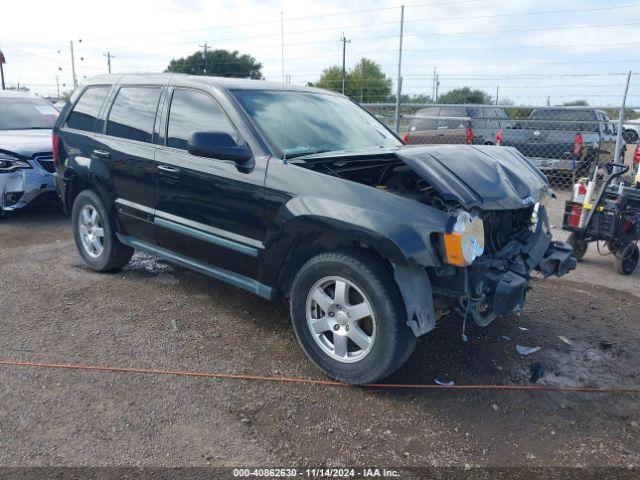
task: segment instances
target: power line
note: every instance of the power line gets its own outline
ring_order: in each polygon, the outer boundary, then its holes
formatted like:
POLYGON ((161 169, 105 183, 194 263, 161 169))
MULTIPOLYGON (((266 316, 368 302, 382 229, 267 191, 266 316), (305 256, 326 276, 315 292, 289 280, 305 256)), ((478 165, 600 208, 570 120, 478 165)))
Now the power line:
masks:
MULTIPOLYGON (((135 34, 120 36, 116 38, 128 38, 152 36, 170 35, 184 33, 190 33, 211 30, 231 29, 239 27, 262 25, 266 25, 280 23, 280 19, 260 22, 243 23, 230 25, 227 24, 193 29, 170 31, 143 33, 145 34, 135 34)), ((371 9, 355 10, 339 12, 328 14, 304 16, 300 17, 289 18, 288 21, 296 21, 331 17, 375 12, 398 9, 400 6, 386 7, 371 9)), ((455 0, 451 1, 425 3, 410 5, 407 7, 416 7, 437 6, 485 2, 487 0, 455 0)), ((102 40, 114 38, 115 37, 98 37, 94 38, 89 38, 84 40, 102 40)))

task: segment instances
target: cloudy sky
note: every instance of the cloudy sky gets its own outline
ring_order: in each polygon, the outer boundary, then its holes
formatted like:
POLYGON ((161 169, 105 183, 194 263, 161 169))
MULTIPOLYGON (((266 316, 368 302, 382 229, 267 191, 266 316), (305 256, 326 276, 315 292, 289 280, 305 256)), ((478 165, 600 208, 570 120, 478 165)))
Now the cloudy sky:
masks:
MULTIPOLYGON (((263 75, 269 80, 282 81, 281 11, 284 19, 284 68, 292 83, 301 84, 317 79, 326 66, 342 64, 342 32, 352 42, 347 45, 347 66, 356 64, 362 56, 377 61, 396 84, 401 1, 383 0, 338 1, 334 0, 293 0, 289 1, 229 0, 82 1, 70 0, 44 1, 22 0, 3 4, 0 16, 0 48, 6 56, 5 75, 8 85, 25 85, 38 94, 56 94, 56 74, 62 91, 72 85, 69 40, 74 41, 78 79, 107 71, 106 52, 111 52, 113 72, 161 72, 172 58, 189 55, 206 42, 212 48, 234 49, 252 55, 263 64, 263 75)), ((405 10, 403 72, 403 93, 431 95, 434 66, 439 70, 440 93, 464 85, 482 89, 495 96, 497 84, 502 97, 524 105, 546 104, 548 95, 553 104, 584 98, 594 105, 618 105, 623 92, 626 70, 640 71, 640 1, 627 0, 564 0, 524 0, 508 2, 498 0, 407 0, 405 10)), ((640 105, 640 79, 632 79, 627 104, 640 105)))

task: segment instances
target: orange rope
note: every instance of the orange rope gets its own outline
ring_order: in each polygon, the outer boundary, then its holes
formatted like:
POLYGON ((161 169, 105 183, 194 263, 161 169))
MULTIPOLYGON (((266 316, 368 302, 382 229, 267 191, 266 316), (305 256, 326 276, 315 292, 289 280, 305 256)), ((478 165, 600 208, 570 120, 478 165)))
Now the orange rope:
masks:
MULTIPOLYGON (((238 380, 274 382, 293 383, 345 387, 350 385, 341 382, 328 380, 319 380, 291 377, 279 377, 255 375, 167 370, 139 368, 72 364, 59 364, 6 360, 0 360, 0 365, 60 369, 110 372, 166 375, 238 380)), ((364 385, 371 388, 406 389, 469 390, 498 390, 521 391, 549 391, 583 393, 640 393, 640 388, 588 387, 560 387, 537 385, 484 385, 480 384, 462 385, 412 384, 378 384, 364 385)))

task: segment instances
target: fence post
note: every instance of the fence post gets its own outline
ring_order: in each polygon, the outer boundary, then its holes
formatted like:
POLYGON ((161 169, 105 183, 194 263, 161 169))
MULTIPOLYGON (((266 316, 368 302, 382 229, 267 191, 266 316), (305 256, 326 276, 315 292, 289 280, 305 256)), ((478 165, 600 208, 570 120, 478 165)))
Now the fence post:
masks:
MULTIPOLYGON (((622 151, 623 143, 623 127, 625 115, 625 109, 626 101, 630 80, 631 75, 631 71, 629 71, 627 77, 626 84, 622 101, 621 107, 619 112, 618 127, 615 149, 615 153, 613 161, 617 163, 620 155, 622 151)), ((618 172, 620 169, 620 167, 615 167, 615 171, 618 172)))
POLYGON ((402 63, 403 30, 404 18, 404 4, 401 7, 400 33, 399 42, 399 52, 398 65, 397 86, 396 103, 395 122, 395 129, 396 133, 400 134, 400 107, 402 87, 401 67, 402 63))

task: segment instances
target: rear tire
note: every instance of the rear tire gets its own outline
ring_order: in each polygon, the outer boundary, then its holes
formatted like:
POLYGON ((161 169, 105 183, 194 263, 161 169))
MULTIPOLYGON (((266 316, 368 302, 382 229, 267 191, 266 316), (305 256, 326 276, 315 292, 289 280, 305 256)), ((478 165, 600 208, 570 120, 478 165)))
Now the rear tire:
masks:
POLYGON ((583 160, 579 160, 576 165, 576 175, 575 173, 576 180, 580 178, 591 178, 593 171, 594 166, 596 162, 597 157, 592 154, 588 154, 583 160))
POLYGON ((373 383, 386 377, 401 367, 415 349, 416 338, 406 323, 406 310, 396 283, 389 271, 375 258, 356 251, 337 251, 317 255, 304 264, 294 280, 291 297, 291 318, 296 335, 305 353, 317 367, 336 380, 357 385, 373 383), (364 317, 361 312, 369 312, 364 317))
POLYGON ((588 248, 588 243, 581 239, 579 239, 575 233, 571 233, 567 239, 567 243, 573 248, 573 255, 576 259, 580 261, 584 256, 588 248))
POLYGON ((73 204, 71 217, 75 242, 80 254, 89 267, 98 272, 106 272, 120 269, 129 262, 134 252, 132 248, 126 246, 118 240, 109 215, 100 197, 94 192, 90 190, 83 190, 76 198, 73 204))

